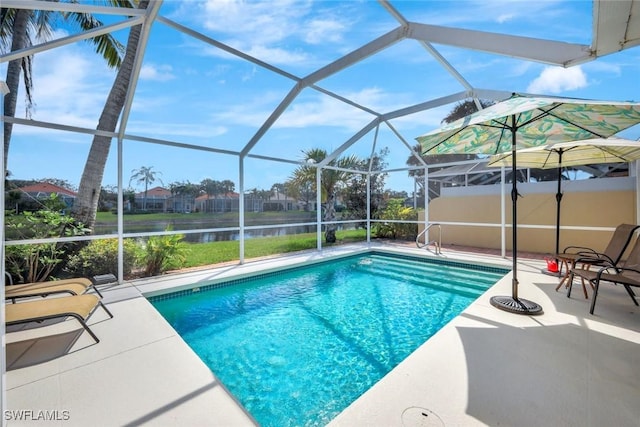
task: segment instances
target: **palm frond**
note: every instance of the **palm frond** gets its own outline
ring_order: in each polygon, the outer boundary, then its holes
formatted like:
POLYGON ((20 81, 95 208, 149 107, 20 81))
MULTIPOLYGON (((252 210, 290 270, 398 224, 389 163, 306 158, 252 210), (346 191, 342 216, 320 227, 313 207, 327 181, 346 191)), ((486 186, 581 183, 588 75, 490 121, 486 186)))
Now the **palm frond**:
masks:
MULTIPOLYGON (((124 45, 121 43, 110 34, 104 34, 96 37, 89 40, 95 45, 96 52, 102 56, 106 60, 109 67, 118 69, 121 64, 125 49, 124 45)), ((103 23, 92 15, 87 13, 64 13, 63 16, 65 20, 74 22, 84 31, 95 29, 103 26, 103 23)))

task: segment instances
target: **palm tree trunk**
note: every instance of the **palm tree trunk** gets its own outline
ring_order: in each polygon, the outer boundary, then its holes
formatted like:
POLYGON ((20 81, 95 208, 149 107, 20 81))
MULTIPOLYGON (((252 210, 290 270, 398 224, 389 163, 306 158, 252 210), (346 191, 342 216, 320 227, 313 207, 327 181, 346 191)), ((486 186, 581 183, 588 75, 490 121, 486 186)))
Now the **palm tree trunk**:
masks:
POLYGON ((145 180, 145 187, 143 203, 143 211, 146 211, 147 207, 147 202, 148 184, 148 180, 145 180))
MULTIPOLYGON (((335 221, 336 218, 335 213, 335 196, 332 191, 327 197, 325 215, 325 221, 335 221)), ((327 224, 325 230, 325 243, 336 243, 336 237, 335 233, 336 229, 336 224, 327 224)))
MULTIPOLYGON (((20 81, 20 73, 22 69, 23 62, 29 60, 26 58, 14 59, 8 63, 6 82, 9 92, 4 98, 4 116, 15 117, 17 101, 17 97, 20 81)), ((32 11, 25 9, 17 9, 14 19, 13 28, 13 36, 11 50, 12 52, 26 47, 28 43, 28 25, 32 11)), ((4 147, 5 169, 7 168, 7 162, 13 123, 4 121, 4 147)), ((27 90, 31 89, 25 83, 27 90)))
MULTIPOLYGON (((103 136, 95 135, 87 159, 80 183, 77 197, 71 214, 88 228, 93 229, 95 222, 99 195, 104 173, 105 166, 109 153, 112 138, 103 136)), ((119 69, 99 120, 97 129, 111 132, 115 131, 118 120, 123 108, 132 73, 137 51, 142 25, 142 23, 131 28, 127 44, 125 56, 119 69)), ((142 0, 139 4, 139 9, 146 9, 150 0, 142 0)))

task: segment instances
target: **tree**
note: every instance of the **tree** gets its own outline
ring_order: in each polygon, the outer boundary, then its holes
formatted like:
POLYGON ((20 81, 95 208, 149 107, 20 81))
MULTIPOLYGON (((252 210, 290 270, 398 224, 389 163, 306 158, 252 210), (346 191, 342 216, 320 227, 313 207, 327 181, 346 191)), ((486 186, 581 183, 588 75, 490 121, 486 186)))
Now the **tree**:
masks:
MULTIPOLYGON (((205 211, 207 211, 209 204, 208 200, 213 196, 215 196, 221 193, 221 182, 208 178, 201 181, 200 185, 202 190, 207 194, 207 202, 205 205, 205 211)), ((212 212, 215 211, 215 203, 213 206, 212 212)))
MULTIPOLYGON (((352 174, 343 170, 327 169, 323 169, 321 173, 321 196, 324 200, 325 210, 325 215, 324 220, 328 222, 335 221, 336 217, 335 212, 335 207, 336 191, 340 185, 345 183, 352 174)), ((288 181, 299 188, 311 187, 317 191, 316 184, 316 167, 304 165, 295 169, 292 175, 288 181)), ((329 162, 328 166, 338 167, 344 169, 353 169, 362 162, 355 156, 348 156, 350 157, 339 158, 329 162)), ((323 161, 327 156, 327 152, 322 149, 311 149, 307 151, 303 151, 303 158, 306 163, 317 164, 323 161)), ((333 224, 327 224, 325 228, 325 241, 328 243, 335 243, 336 239, 335 234, 336 226, 333 224)))
POLYGON ((60 187, 73 191, 77 190, 76 189, 68 180, 56 178, 43 178, 35 181, 35 182, 46 183, 47 183, 60 187))
POLYGON ((195 208, 190 204, 195 202, 196 197, 201 194, 202 190, 202 186, 199 184, 194 184, 187 180, 186 182, 182 183, 178 183, 178 195, 180 195, 182 200, 182 211, 187 213, 195 208), (187 199, 189 203, 184 200, 187 199))
MULTIPOLYGON (((0 37, 2 41, 1 46, 11 46, 11 52, 30 47, 36 42, 46 41, 52 38, 52 30, 51 23, 55 17, 59 17, 85 31, 104 25, 90 14, 73 12, 60 13, 52 11, 21 9, 12 9, 2 8, 0 16, 0 37)), ((33 56, 29 55, 9 62, 7 68, 6 83, 10 92, 4 97, 4 114, 11 117, 15 117, 15 113, 20 82, 20 78, 22 74, 26 95, 26 117, 30 118, 34 102, 32 72, 33 56)), ((121 63, 121 55, 125 47, 109 34, 87 39, 96 46, 96 51, 103 56, 109 67, 118 68, 121 63)), ((7 160, 12 130, 12 123, 4 121, 4 155, 7 160)), ((130 7, 129 2, 124 0, 112 0, 106 3, 121 7, 130 7)))
POLYGON ((287 190, 287 185, 284 183, 274 183, 271 188, 271 194, 275 194, 275 197, 278 203, 278 210, 282 210, 286 211, 289 210, 287 206, 288 206, 288 202, 287 197, 288 197, 287 190), (280 195, 283 195, 283 202, 284 203, 280 204, 280 195))
MULTIPOLYGON (((235 190, 235 184, 233 181, 229 180, 224 180, 220 183, 221 187, 221 191, 223 192, 225 204, 225 205, 222 212, 227 211, 227 201, 229 194, 234 192, 235 190)), ((233 207, 229 203, 228 207, 228 211, 231 212, 233 207)))
MULTIPOLYGON (((88 228, 93 229, 97 210, 99 190, 102 184, 103 175, 111 144, 111 137, 95 135, 87 159, 80 183, 77 197, 73 209, 72 215, 79 221, 85 224, 88 228)), ((123 59, 107 99, 98 123, 97 130, 114 132, 126 98, 127 90, 130 84, 143 23, 130 28, 125 55, 123 59)), ((146 9, 149 4, 149 0, 139 0, 138 9, 146 9)))
POLYGON ((98 206, 99 211, 107 211, 117 205, 117 186, 103 186, 101 188, 98 206))
POLYGON ((281 183, 276 183, 272 185, 271 190, 272 193, 275 193, 276 198, 279 198, 279 194, 281 193, 285 193, 285 184, 281 183))
POLYGON ((220 182, 221 187, 221 191, 226 195, 235 191, 235 184, 233 181, 229 180, 224 180, 220 182))
POLYGON ((303 210, 307 212, 310 211, 311 201, 315 200, 316 196, 315 185, 315 181, 308 181, 300 182, 292 181, 291 178, 285 184, 287 189, 287 193, 291 197, 295 198, 299 201, 303 202, 303 210))
POLYGON ((138 169, 132 170, 132 175, 129 182, 129 186, 134 179, 138 184, 144 184, 144 189, 143 210, 146 210, 146 204, 148 188, 149 184, 154 182, 158 179, 162 184, 162 182, 159 178, 156 178, 156 175, 161 174, 159 171, 153 171, 153 166, 149 167, 143 166, 138 169))
POLYGON ((131 210, 135 210, 135 191, 131 188, 130 187, 126 189, 123 189, 123 204, 126 210, 131 211, 131 210))
MULTIPOLYGON (((348 181, 344 194, 344 198, 349 218, 354 219, 363 219, 367 217, 367 182, 366 175, 362 174, 353 174, 348 181)), ((378 211, 382 204, 385 196, 384 187, 387 174, 383 173, 375 173, 370 176, 369 182, 370 200, 369 208, 372 218, 378 218, 378 211)), ((364 160, 360 169, 369 170, 369 166, 372 172, 380 172, 388 166, 384 160, 389 152, 388 148, 383 148, 380 153, 374 154, 373 158, 364 160)))

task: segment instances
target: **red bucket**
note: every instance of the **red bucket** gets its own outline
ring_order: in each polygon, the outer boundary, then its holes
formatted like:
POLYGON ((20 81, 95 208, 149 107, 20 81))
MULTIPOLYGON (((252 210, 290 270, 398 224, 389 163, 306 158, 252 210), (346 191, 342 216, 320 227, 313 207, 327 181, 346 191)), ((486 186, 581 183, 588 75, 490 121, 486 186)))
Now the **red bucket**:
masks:
POLYGON ((545 260, 547 264, 547 269, 549 272, 556 273, 560 270, 558 270, 558 265, 556 260, 552 258, 545 258, 545 260))

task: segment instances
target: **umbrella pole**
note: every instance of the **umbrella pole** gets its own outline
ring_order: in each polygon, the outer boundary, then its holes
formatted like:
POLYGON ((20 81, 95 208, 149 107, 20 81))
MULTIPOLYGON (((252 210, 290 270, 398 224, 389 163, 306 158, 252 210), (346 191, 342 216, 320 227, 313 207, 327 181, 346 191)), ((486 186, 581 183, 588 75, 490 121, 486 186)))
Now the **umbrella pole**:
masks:
MULTIPOLYGON (((514 300, 518 300, 518 289, 517 266, 517 200, 518 196, 517 185, 516 147, 516 135, 515 131, 512 131, 512 189, 511 193, 512 205, 512 271, 513 275, 512 280, 512 296, 514 300)), ((513 120, 515 123, 515 118, 513 120)))
POLYGON ((517 128, 515 115, 511 115, 511 120, 512 124, 511 128, 512 142, 512 190, 511 194, 512 202, 512 296, 495 296, 490 298, 490 303, 498 309, 517 314, 534 315, 538 315, 543 314, 542 307, 536 303, 525 299, 519 299, 518 294, 517 261, 517 202, 518 194, 517 187, 516 136, 517 128))
MULTIPOLYGON (((556 210, 557 208, 556 217, 556 235, 555 250, 555 254, 559 253, 560 224, 561 216, 561 202, 563 195, 561 190, 562 168, 562 156, 563 152, 561 148, 558 152, 559 159, 558 168, 556 201, 557 203, 556 210)), ((558 262, 558 259, 555 260, 558 262)))

